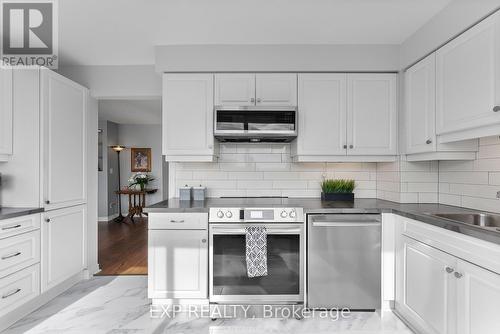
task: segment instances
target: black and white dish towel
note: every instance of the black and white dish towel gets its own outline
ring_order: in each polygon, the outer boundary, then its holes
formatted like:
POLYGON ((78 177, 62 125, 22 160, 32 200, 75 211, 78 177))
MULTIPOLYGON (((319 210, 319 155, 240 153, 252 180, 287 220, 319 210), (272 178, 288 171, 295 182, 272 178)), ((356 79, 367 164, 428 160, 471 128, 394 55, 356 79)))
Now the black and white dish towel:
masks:
POLYGON ((267 267, 267 234, 266 227, 250 226, 245 228, 246 232, 246 257, 247 275, 251 278, 256 277, 267 276, 268 272, 267 267))

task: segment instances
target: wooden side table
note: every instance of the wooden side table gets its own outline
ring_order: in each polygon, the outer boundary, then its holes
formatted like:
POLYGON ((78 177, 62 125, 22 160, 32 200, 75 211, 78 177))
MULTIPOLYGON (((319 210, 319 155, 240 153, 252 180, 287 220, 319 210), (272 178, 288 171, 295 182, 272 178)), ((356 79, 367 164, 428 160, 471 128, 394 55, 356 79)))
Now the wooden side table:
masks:
POLYGON ((126 189, 121 190, 114 192, 119 195, 119 198, 121 197, 120 195, 128 195, 129 208, 128 215, 123 219, 126 220, 127 218, 135 224, 134 216, 142 217, 147 214, 143 212, 143 209, 146 205, 145 198, 147 194, 151 194, 155 193, 159 189, 146 189, 142 190, 126 189))

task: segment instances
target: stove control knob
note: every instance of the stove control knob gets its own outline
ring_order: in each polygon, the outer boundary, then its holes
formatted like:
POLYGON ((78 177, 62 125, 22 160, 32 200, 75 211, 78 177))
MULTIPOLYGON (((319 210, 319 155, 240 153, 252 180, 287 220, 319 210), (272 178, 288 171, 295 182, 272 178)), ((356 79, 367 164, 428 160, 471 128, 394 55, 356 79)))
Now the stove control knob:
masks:
POLYGON ((232 218, 233 215, 231 211, 227 211, 226 213, 226 217, 228 218, 232 218))
POLYGON ((296 212, 297 211, 293 210, 291 212, 290 210, 289 217, 292 218, 296 218, 296 212))
POLYGON ((220 218, 224 218, 224 214, 220 209, 217 213, 217 217, 220 218))
POLYGON ((281 218, 286 218, 288 215, 286 211, 284 209, 280 214, 281 218))

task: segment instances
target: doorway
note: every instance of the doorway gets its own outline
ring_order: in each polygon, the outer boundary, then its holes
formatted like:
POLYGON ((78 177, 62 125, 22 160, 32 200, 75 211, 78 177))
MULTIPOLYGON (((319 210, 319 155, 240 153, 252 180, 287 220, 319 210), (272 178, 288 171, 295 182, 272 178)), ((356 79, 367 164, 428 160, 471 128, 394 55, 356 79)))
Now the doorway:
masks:
POLYGON ((147 275, 147 243, 148 221, 147 216, 141 212, 143 207, 164 200, 165 182, 168 178, 161 151, 161 99, 137 100, 112 100, 102 99, 98 103, 99 125, 99 138, 98 217, 98 260, 101 271, 96 275, 147 275), (146 185, 140 186, 142 176, 147 176, 150 180, 146 185))

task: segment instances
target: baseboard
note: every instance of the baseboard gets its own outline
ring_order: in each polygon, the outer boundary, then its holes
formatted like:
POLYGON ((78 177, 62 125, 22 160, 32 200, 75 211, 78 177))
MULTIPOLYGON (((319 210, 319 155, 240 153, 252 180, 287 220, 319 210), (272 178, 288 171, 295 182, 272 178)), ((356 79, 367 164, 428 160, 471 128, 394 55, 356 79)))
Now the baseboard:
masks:
POLYGON ((116 218, 117 216, 118 218, 118 213, 108 216, 100 217, 98 217, 98 221, 101 222, 107 222, 112 220, 116 218))
POLYGON ((77 283, 84 279, 84 273, 83 271, 79 273, 66 280, 49 290, 43 293, 0 318, 0 332, 1 332, 8 328, 18 321, 56 297, 70 288, 77 283))

